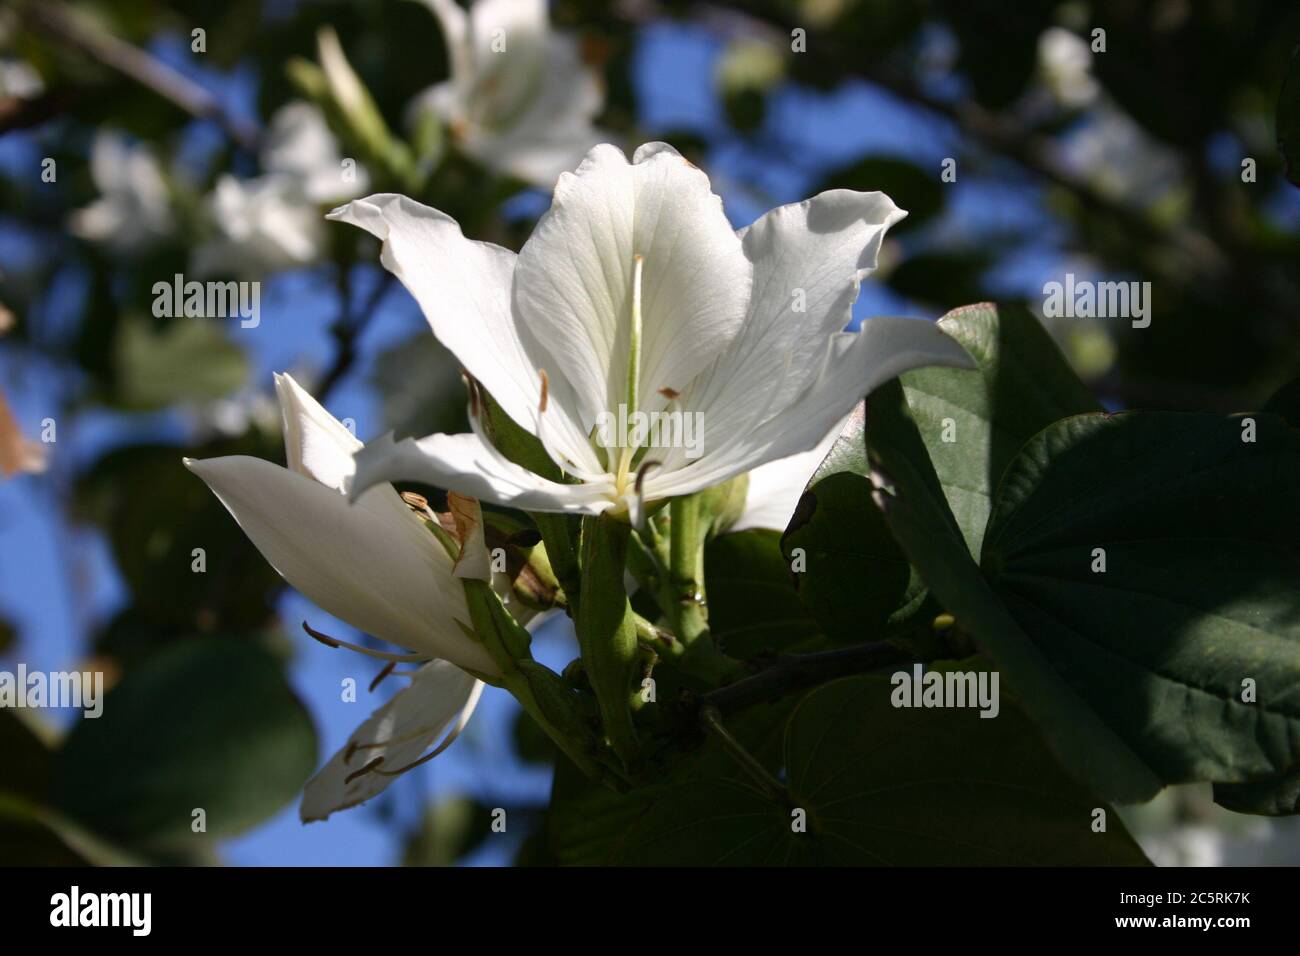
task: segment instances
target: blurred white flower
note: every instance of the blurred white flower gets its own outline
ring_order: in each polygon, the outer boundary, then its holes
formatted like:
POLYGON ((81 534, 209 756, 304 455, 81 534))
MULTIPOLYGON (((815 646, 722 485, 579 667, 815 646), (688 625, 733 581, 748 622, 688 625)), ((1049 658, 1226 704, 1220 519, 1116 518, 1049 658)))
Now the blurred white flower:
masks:
POLYGON ((411 652, 383 652, 320 635, 326 642, 391 662, 421 663, 407 686, 361 725, 350 741, 307 785, 301 810, 303 820, 318 819, 374 796, 411 764, 435 755, 451 743, 470 717, 483 687, 475 675, 494 676, 499 670, 484 646, 464 633, 470 621, 462 577, 490 578, 478 503, 462 502, 472 511, 460 558, 456 561, 391 486, 371 488, 350 506, 346 496, 354 471, 353 454, 362 444, 288 375, 278 375, 275 382, 280 399, 288 468, 245 455, 185 462, 207 483, 269 563, 296 589, 322 609, 365 632, 411 652), (443 733, 443 742, 425 757, 419 756, 443 733))
POLYGON ((1088 120, 1082 127, 1067 134, 1063 143, 1063 156, 1066 163, 1075 174, 1109 197, 1149 207, 1165 200, 1183 181, 1182 167, 1177 154, 1148 135, 1131 117, 1105 100, 1088 114, 1088 120))
POLYGON ((545 0, 474 0, 467 12, 451 0, 422 0, 438 18, 446 41, 451 78, 420 93, 410 110, 432 109, 448 126, 455 142, 467 153, 492 168, 549 190, 561 172, 573 168, 590 148, 609 137, 594 127, 592 121, 603 107, 604 94, 599 78, 583 61, 575 38, 550 31, 545 0))
POLYGON ((8 57, 0 57, 0 96, 28 99, 38 96, 44 89, 44 84, 38 72, 26 61, 8 57))
POLYGON ((168 188, 161 166, 148 147, 131 142, 124 134, 113 130, 102 129, 96 132, 91 151, 91 176, 102 195, 88 206, 73 213, 70 220, 70 231, 84 239, 103 243, 121 254, 130 255, 143 251, 169 236, 175 227, 168 188))
POLYGON ((280 108, 272 117, 260 155, 262 168, 269 174, 281 174, 293 180, 306 201, 322 205, 337 204, 364 194, 369 189, 369 176, 365 168, 358 163, 345 167, 338 142, 320 109, 306 101, 293 101, 280 108))
POLYGON ((207 203, 209 235, 195 248, 192 269, 197 275, 232 274, 254 278, 280 269, 307 266, 324 255, 325 234, 321 208, 359 196, 369 187, 369 174, 360 164, 344 167, 337 140, 317 106, 296 100, 280 108, 272 118, 260 157, 264 173, 260 176, 242 180, 228 174, 220 177, 207 203))
POLYGON ((229 175, 221 175, 208 202, 209 224, 214 233, 199 243, 194 250, 191 269, 196 275, 229 274, 252 278, 281 269, 310 265, 322 255, 325 239, 322 221, 315 205, 305 200, 299 186, 291 177, 273 174, 245 180, 229 175))
POLYGON ((391 193, 358 200, 330 214, 383 239, 382 261, 413 293, 438 337, 515 422, 538 437, 554 462, 579 483, 551 482, 507 460, 479 433, 371 442, 359 456, 354 494, 378 482, 415 479, 480 499, 540 512, 623 513, 638 524, 643 504, 700 491, 775 461, 815 449, 868 391, 906 370, 924 365, 971 366, 967 352, 930 322, 882 317, 866 321, 858 333, 844 333, 861 281, 872 271, 887 227, 905 215, 885 194, 834 190, 772 211, 738 233, 731 228, 705 174, 664 143, 641 146, 631 162, 613 146, 596 146, 575 173, 561 176, 550 208, 518 256, 498 246, 467 240, 450 216, 391 193), (665 447, 624 434, 615 445, 591 440, 599 424, 634 412, 646 416, 667 414, 700 424, 699 442, 665 447))
POLYGON ((1087 42, 1076 34, 1066 29, 1054 26, 1047 29, 1040 35, 1038 43, 1038 60, 1040 72, 1049 91, 1062 106, 1072 109, 1081 109, 1092 103, 1100 93, 1100 86, 1092 74, 1092 53, 1087 42))

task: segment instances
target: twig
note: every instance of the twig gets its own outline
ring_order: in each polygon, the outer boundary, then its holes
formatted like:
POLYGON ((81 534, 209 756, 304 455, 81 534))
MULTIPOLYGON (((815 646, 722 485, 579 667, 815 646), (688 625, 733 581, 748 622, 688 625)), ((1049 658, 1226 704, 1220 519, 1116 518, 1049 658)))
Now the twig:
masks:
POLYGON ((339 268, 341 273, 339 288, 343 311, 339 319, 329 329, 337 345, 334 360, 316 387, 316 397, 322 401, 350 370, 357 357, 357 339, 372 318, 383 298, 393 284, 394 277, 391 273, 385 272, 360 308, 353 312, 351 305, 350 283, 347 278, 347 266, 340 264, 339 268))
POLYGON ((835 678, 913 662, 916 655, 887 642, 875 642, 841 649, 807 654, 777 656, 771 665, 755 674, 698 697, 698 705, 701 716, 712 708, 722 714, 732 713, 758 703, 777 699, 795 690, 819 684, 835 678))
POLYGON ((40 0, 40 3, 25 3, 20 7, 22 17, 57 40, 130 78, 193 116, 218 122, 238 144, 250 150, 256 150, 261 132, 255 124, 230 115, 210 92, 146 52, 108 33, 95 31, 85 26, 61 3, 50 0, 40 0))

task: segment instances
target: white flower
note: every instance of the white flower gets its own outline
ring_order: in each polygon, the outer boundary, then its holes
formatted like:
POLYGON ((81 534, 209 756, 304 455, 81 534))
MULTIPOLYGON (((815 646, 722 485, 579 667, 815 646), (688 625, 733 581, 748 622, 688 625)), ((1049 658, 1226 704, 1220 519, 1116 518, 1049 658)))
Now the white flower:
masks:
POLYGON ((260 157, 264 175, 248 179, 221 175, 208 202, 208 221, 213 233, 196 247, 192 268, 198 275, 231 274, 253 278, 282 269, 311 265, 324 255, 325 235, 319 207, 353 198, 368 189, 369 177, 363 166, 352 167, 355 179, 345 179, 339 146, 318 107, 298 100, 285 105, 273 116, 260 157))
POLYGON ((551 207, 517 257, 503 248, 466 239, 453 219, 399 195, 376 195, 330 213, 384 239, 382 261, 413 293, 438 337, 513 420, 539 437, 555 462, 580 482, 561 485, 507 462, 480 434, 438 435, 395 443, 390 437, 369 444, 359 456, 354 494, 382 480, 412 479, 526 510, 593 514, 623 508, 638 522, 641 504, 700 491, 765 464, 814 449, 867 391, 904 371, 924 365, 971 366, 970 357, 931 322, 873 318, 857 333, 844 333, 861 280, 872 271, 885 230, 904 215, 884 194, 836 190, 772 211, 744 230, 733 232, 704 174, 663 143, 639 148, 631 164, 612 146, 595 147, 575 173, 561 176, 551 207), (603 448, 589 437, 622 406, 629 412, 676 413, 702 426, 696 454, 689 447, 603 448))
MULTIPOLYGON (((470 622, 462 577, 488 577, 487 569, 456 564, 430 530, 390 486, 370 488, 349 506, 346 496, 360 442, 286 374, 275 379, 282 410, 288 468, 244 455, 185 462, 208 484, 269 563, 295 588, 325 611, 374 636, 412 652, 382 652, 329 637, 328 642, 392 662, 427 662, 411 676, 411 683, 366 721, 340 753, 309 783, 302 810, 304 819, 318 819, 377 794, 445 731, 448 735, 436 752, 448 745, 471 715, 483 685, 473 674, 496 675, 499 670, 485 648, 462 631, 470 622)), ((487 553, 471 544, 465 552, 487 553)))
POLYGON ((1076 109, 1086 107, 1096 99, 1100 92, 1100 86, 1092 74, 1092 53, 1087 42, 1076 34, 1066 29, 1054 26, 1047 29, 1040 35, 1038 43, 1038 59, 1040 72, 1048 89, 1061 105, 1076 109))
POLYGON ((36 98, 44 91, 45 87, 40 75, 31 64, 23 60, 7 57, 0 57, 0 96, 28 99, 36 98))
POLYGON ((103 243, 120 253, 128 255, 143 251, 171 234, 175 226, 168 189, 161 166, 146 146, 133 144, 121 133, 111 130, 98 130, 93 141, 91 155, 91 176, 103 195, 88 206, 73 213, 70 222, 71 231, 82 238, 103 243))
POLYGON ((260 155, 262 168, 269 174, 281 174, 290 178, 306 202, 319 205, 343 202, 363 194, 369 186, 369 177, 365 168, 357 164, 349 168, 353 176, 346 177, 338 141, 329 127, 324 115, 318 107, 305 101, 292 101, 279 109, 272 117, 260 155))
POLYGON ((193 254, 192 271, 198 275, 229 274, 253 278, 282 269, 311 265, 323 254, 325 235, 315 206, 305 201, 298 187, 290 177, 271 175, 242 180, 224 173, 218 180, 208 204, 208 217, 214 233, 199 244, 193 254))
POLYGON ((550 32, 545 0, 475 0, 467 12, 451 0, 423 0, 439 20, 447 45, 451 79, 426 90, 412 103, 412 110, 431 109, 446 123, 462 149, 486 165, 549 189, 561 172, 572 168, 591 147, 607 137, 591 124, 603 105, 604 95, 598 78, 582 61, 575 39, 550 32))
POLYGON ((332 812, 352 807, 381 793, 396 776, 440 754, 456 739, 476 708, 484 684, 446 661, 436 660, 426 664, 409 677, 410 682, 357 728, 347 742, 306 785, 299 812, 302 822, 325 820, 332 812), (441 735, 442 741, 429 750, 441 735))

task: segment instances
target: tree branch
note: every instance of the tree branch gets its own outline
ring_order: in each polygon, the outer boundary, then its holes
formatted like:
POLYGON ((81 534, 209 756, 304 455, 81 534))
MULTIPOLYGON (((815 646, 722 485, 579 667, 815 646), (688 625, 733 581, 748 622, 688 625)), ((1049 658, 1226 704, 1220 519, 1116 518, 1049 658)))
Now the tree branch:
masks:
POLYGON ((915 654, 888 642, 875 642, 847 648, 815 653, 777 656, 771 665, 756 674, 700 696, 697 701, 700 715, 714 709, 721 714, 733 713, 758 703, 774 700, 796 690, 816 685, 838 677, 851 675, 914 662, 915 654))
POLYGON ((351 308, 350 282, 346 279, 348 268, 340 263, 340 277, 339 290, 343 311, 339 318, 331 327, 330 331, 336 343, 336 350, 334 360, 317 385, 315 392, 318 400, 323 400, 350 370, 357 357, 357 341, 361 333, 372 318, 383 298, 392 286, 394 279, 393 274, 385 271, 361 307, 354 312, 351 308))
POLYGON ((90 57, 126 76, 197 118, 215 120, 240 146, 256 151, 261 132, 256 125, 228 114, 217 99, 207 90, 146 52, 110 34, 93 30, 82 24, 64 5, 53 0, 40 0, 40 3, 24 3, 19 7, 23 19, 64 45, 90 57))

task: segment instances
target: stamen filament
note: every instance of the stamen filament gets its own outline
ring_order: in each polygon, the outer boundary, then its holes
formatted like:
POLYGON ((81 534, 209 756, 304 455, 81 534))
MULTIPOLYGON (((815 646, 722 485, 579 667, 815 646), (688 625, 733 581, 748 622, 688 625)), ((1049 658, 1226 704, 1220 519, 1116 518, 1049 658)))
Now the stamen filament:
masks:
POLYGON ((644 256, 635 254, 632 283, 631 324, 629 346, 629 358, 627 382, 627 407, 629 415, 639 408, 640 352, 642 333, 641 293, 644 256))
POLYGON ((404 663, 424 662, 430 659, 427 654, 401 654, 381 651, 368 648, 330 636, 316 630, 303 621, 301 626, 307 634, 323 644, 332 648, 345 648, 381 660, 404 663))
POLYGON ((642 333, 641 293, 644 256, 635 253, 632 280, 632 293, 626 404, 628 427, 623 436, 615 478, 616 492, 621 496, 626 488, 630 475, 630 467, 636 451, 631 442, 631 415, 639 409, 640 365, 640 352, 642 333))

